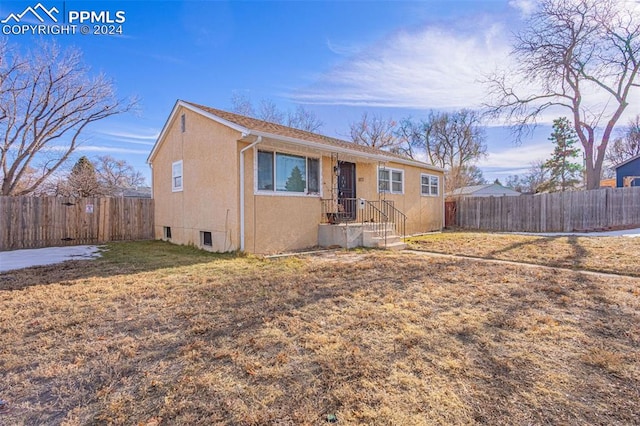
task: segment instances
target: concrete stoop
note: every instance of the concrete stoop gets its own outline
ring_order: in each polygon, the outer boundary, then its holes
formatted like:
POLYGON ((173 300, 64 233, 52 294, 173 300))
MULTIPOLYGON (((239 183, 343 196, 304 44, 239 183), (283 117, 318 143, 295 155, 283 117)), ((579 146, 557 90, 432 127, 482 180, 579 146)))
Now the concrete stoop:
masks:
POLYGON ((374 226, 366 224, 320 224, 318 234, 318 245, 325 247, 332 247, 337 246, 347 248, 364 247, 381 248, 389 250, 404 250, 407 246, 399 236, 395 235, 393 226, 389 224, 386 230, 386 245, 385 238, 377 230, 381 227, 378 225, 374 226))

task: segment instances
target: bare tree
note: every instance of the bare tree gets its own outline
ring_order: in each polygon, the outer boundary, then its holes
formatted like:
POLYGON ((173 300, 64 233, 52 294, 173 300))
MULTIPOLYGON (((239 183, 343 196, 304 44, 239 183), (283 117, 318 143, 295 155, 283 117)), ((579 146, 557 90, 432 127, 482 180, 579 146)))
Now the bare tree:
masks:
POLYGON ((131 165, 124 160, 118 160, 108 155, 98 157, 95 165, 96 169, 97 178, 101 191, 105 195, 117 195, 123 188, 135 188, 144 185, 145 181, 144 176, 131 165))
POLYGON ((2 183, 0 194, 5 195, 22 195, 32 192, 61 166, 77 148, 84 130, 92 123, 129 110, 133 107, 135 102, 118 99, 115 95, 112 83, 103 74, 92 78, 88 74, 88 68, 82 63, 80 52, 72 49, 62 50, 55 44, 39 43, 35 50, 24 55, 15 47, 3 42, 0 47, 0 166, 2 170, 2 183), (35 169, 39 172, 38 177, 31 180, 30 185, 24 185, 24 175, 35 169))
POLYGON ((353 143, 373 147, 380 149, 390 149, 397 148, 399 144, 395 128, 397 123, 391 118, 386 119, 374 114, 370 116, 366 111, 362 115, 360 120, 350 124, 350 136, 353 143))
POLYGON ((291 127, 310 132, 317 132, 324 124, 317 116, 315 113, 299 105, 293 112, 289 111, 287 113, 286 125, 291 127))
MULTIPOLYGON (((34 182, 38 179, 39 175, 39 171, 29 166, 24 172, 21 177, 20 181, 16 184, 15 190, 17 193, 21 193, 28 188, 32 186, 34 182)), ((42 185, 38 188, 39 190, 42 185)))
POLYGON ((511 175, 507 177, 505 185, 519 192, 529 194, 533 194, 541 192, 544 185, 549 179, 549 171, 544 162, 540 160, 532 163, 527 173, 521 176, 517 175, 511 175))
POLYGON ((91 196, 121 196, 124 189, 136 188, 145 185, 144 175, 124 160, 119 160, 107 155, 90 160, 84 156, 80 157, 70 170, 64 170, 66 166, 61 167, 57 173, 39 186, 36 193, 49 195, 82 197, 91 196))
POLYGON ((234 91, 232 95, 231 102, 232 104, 231 111, 238 114, 250 117, 255 117, 256 115, 255 110, 251 101, 250 98, 240 92, 234 91))
POLYGON ((467 186, 482 185, 487 183, 485 178, 481 169, 475 165, 463 165, 459 171, 460 175, 460 179, 462 182, 462 186, 467 186))
POLYGON ((613 0, 541 0, 538 8, 528 20, 524 29, 517 36, 512 52, 517 67, 492 76, 488 79, 492 99, 488 105, 492 113, 504 116, 521 131, 535 122, 541 113, 551 108, 564 109, 570 111, 570 118, 585 152, 587 189, 594 189, 598 187, 606 149, 614 127, 628 105, 629 95, 637 85, 637 76, 640 65, 640 24, 635 7, 628 2, 613 0), (601 103, 603 95, 608 99, 601 103))
POLYGON ((464 109, 454 113, 442 112, 431 112, 428 118, 422 122, 422 126, 424 137, 424 145, 428 159, 433 164, 448 170, 447 191, 469 185, 469 177, 465 170, 476 161, 486 155, 487 149, 485 141, 486 137, 479 114, 475 111, 464 109))
POLYGON ((636 115, 636 117, 630 120, 627 125, 623 129, 621 137, 616 138, 608 148, 606 158, 607 161, 612 167, 636 156, 640 155, 640 115, 636 115))
POLYGON ((285 116, 283 112, 279 110, 276 104, 272 100, 266 99, 261 99, 259 109, 257 114, 257 118, 266 121, 279 124, 284 124, 285 116))
POLYGON ((410 117, 406 117, 400 121, 395 131, 395 134, 398 139, 398 144, 395 150, 398 153, 413 159, 416 159, 420 153, 425 151, 425 138, 423 122, 415 121, 410 117))
POLYGON ((238 92, 234 92, 231 99, 232 105, 232 112, 242 115, 255 118, 274 123, 284 125, 306 131, 313 132, 318 131, 324 124, 317 116, 316 114, 300 105, 293 111, 288 111, 284 112, 278 108, 274 101, 267 99, 262 99, 257 113, 250 98, 243 94, 238 92))

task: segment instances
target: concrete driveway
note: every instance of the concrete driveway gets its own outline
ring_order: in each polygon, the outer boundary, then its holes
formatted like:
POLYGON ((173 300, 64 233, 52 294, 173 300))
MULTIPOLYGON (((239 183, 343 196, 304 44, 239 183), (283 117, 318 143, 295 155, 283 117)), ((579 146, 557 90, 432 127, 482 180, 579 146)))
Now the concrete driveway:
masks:
POLYGON ((99 257, 101 255, 98 246, 90 245, 84 245, 80 246, 52 247, 49 248, 28 249, 0 252, 0 273, 12 270, 25 268, 34 266, 49 265, 71 260, 92 259, 99 257))

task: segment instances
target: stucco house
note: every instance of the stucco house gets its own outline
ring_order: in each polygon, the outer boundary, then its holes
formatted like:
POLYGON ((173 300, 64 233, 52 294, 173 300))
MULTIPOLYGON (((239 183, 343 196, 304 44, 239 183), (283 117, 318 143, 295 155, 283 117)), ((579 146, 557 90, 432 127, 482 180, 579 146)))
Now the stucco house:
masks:
POLYGON ((616 172, 616 187, 623 187, 640 186, 640 154, 627 160, 619 164, 614 167, 616 172))
POLYGON ((317 246, 400 245, 396 237, 443 229, 443 170, 396 154, 180 100, 174 106, 148 158, 152 171, 152 190, 155 201, 155 234, 157 238, 219 252, 238 250, 262 254, 296 250, 317 246))

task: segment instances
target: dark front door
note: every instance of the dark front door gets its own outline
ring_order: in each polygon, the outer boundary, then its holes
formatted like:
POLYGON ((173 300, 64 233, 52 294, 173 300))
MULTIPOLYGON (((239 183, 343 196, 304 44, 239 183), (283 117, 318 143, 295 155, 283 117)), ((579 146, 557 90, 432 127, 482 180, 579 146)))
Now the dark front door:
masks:
POLYGON ((338 178, 338 201, 345 219, 355 219, 357 206, 356 199, 356 167, 355 163, 339 161, 338 166, 339 173, 338 178))

